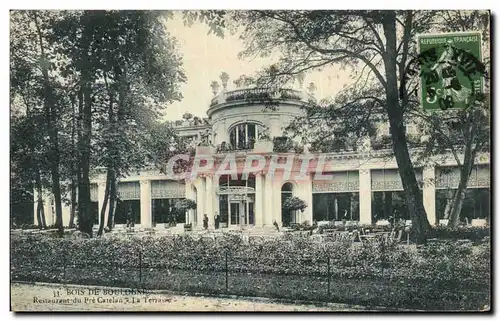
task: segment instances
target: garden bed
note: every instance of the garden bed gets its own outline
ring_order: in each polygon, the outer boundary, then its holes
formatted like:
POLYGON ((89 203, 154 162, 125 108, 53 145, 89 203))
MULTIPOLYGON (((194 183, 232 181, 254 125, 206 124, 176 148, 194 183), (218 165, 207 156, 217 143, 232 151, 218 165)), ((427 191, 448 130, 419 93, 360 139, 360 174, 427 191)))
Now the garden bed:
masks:
POLYGON ((317 244, 302 236, 245 243, 238 236, 227 235, 215 240, 203 238, 196 240, 188 236, 172 238, 166 237, 83 239, 51 239, 39 234, 28 237, 12 236, 11 274, 12 280, 20 280, 153 288, 183 292, 220 293, 277 298, 296 299, 403 308, 425 309, 474 310, 480 309, 489 302, 490 268, 490 252, 489 243, 476 244, 459 242, 432 243, 417 248, 382 242, 378 243, 354 246, 343 243, 317 244))

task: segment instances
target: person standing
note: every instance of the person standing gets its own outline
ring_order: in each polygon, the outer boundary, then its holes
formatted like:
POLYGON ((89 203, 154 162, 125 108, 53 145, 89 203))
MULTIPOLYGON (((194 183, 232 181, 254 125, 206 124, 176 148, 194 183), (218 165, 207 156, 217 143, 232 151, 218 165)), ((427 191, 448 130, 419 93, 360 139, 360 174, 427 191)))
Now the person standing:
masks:
POLYGON ((214 218, 215 225, 215 229, 218 229, 219 227, 220 219, 218 214, 216 211, 214 218))
POLYGON ((131 206, 129 206, 126 215, 126 228, 133 227, 133 220, 132 210, 131 206))
POLYGON ((208 228, 208 219, 209 221, 207 214, 204 214, 203 222, 203 226, 206 231, 208 228))
POLYGON ((273 224, 274 226, 277 231, 279 232, 279 226, 277 222, 276 221, 275 219, 273 222, 273 224))

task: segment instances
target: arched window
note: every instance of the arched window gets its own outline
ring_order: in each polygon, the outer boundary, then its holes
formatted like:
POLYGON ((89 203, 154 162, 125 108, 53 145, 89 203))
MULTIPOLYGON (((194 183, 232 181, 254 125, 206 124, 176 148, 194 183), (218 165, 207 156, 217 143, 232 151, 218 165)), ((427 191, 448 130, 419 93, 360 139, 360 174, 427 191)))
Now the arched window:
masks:
POLYGON ((232 148, 237 149, 253 149, 255 141, 257 140, 258 134, 258 125, 250 123, 244 123, 236 125, 232 128, 229 133, 230 141, 232 148))
POLYGON ((288 182, 283 185, 281 191, 282 189, 282 192, 288 193, 292 193, 293 189, 293 187, 292 183, 288 182))

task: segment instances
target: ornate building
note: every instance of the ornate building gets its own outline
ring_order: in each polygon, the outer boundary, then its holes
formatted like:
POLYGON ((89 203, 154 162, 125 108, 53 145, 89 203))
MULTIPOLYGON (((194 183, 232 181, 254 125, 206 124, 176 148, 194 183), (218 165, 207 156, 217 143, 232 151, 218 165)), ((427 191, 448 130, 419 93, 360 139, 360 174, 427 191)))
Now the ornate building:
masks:
MULTIPOLYGON (((171 123, 179 135, 188 139, 196 146, 196 159, 211 163, 198 167, 196 177, 184 179, 173 179, 154 168, 146 168, 119 181, 119 200, 115 217, 115 225, 125 224, 127 216, 132 216, 137 226, 144 228, 162 228, 171 223, 192 223, 196 227, 201 227, 204 213, 209 217, 209 225, 214 228, 214 215, 219 214, 221 226, 272 227, 274 220, 281 226, 296 222, 330 221, 346 219, 368 224, 394 216, 404 219, 408 219, 402 194, 403 190, 396 162, 390 149, 374 149, 368 142, 355 151, 317 154, 309 152, 306 148, 298 153, 294 150, 273 152, 273 138, 282 136, 283 128, 304 111, 300 108, 311 99, 309 94, 289 89, 274 93, 258 88, 224 90, 213 98, 207 110, 208 119, 193 118, 171 123), (294 195, 305 201, 308 206, 304 211, 290 211, 283 208, 284 199, 294 195), (181 214, 174 207, 175 202, 184 198, 194 199, 198 208, 181 214), (269 108, 268 103, 272 103, 275 108, 269 108), (226 160, 234 160, 234 166, 226 160)), ((450 156, 441 161, 438 167, 416 168, 416 174, 421 186, 425 209, 431 224, 437 224, 450 200, 451 191, 458 186, 459 175, 454 158, 450 156)), ((468 220, 488 218, 490 187, 489 153, 478 156, 470 180, 463 214, 468 220)), ((96 170, 92 183, 91 196, 98 224, 98 212, 103 204, 105 183, 105 174, 96 170)), ((69 221, 69 208, 65 207, 63 220, 66 226, 69 221)), ((55 221, 53 215, 47 215, 47 225, 55 221)), ((380 132, 387 132, 387 126, 381 125, 380 132)), ((45 213, 54 213, 48 207, 45 213)))

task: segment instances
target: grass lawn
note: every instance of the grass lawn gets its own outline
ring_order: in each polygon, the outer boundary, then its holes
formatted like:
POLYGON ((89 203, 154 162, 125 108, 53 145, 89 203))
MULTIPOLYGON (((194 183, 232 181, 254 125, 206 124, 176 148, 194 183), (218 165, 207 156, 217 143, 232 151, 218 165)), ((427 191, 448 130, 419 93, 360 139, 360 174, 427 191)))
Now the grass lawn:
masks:
POLYGON ((151 268, 142 270, 131 268, 113 269, 102 267, 68 267, 65 272, 61 269, 21 269, 13 273, 13 280, 34 281, 90 285, 128 287, 172 291, 186 293, 219 294, 264 297, 279 299, 352 304, 374 307, 379 306, 386 309, 399 308, 431 310, 476 310, 480 302, 488 302, 484 292, 463 292, 446 289, 439 291, 425 284, 407 284, 398 280, 330 278, 330 296, 328 292, 328 281, 326 276, 318 275, 299 275, 229 272, 226 286, 226 273, 222 271, 188 271, 184 270, 151 268))

